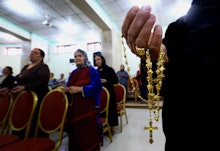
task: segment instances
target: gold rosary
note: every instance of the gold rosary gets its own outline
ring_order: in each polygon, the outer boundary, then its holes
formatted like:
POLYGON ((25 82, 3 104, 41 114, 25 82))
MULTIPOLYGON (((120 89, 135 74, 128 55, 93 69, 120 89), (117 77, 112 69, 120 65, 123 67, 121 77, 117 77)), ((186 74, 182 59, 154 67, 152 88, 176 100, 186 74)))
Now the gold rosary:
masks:
MULTIPOLYGON (((160 50, 157 63, 157 67, 156 71, 153 71, 152 67, 152 63, 150 54, 149 49, 145 50, 145 48, 136 48, 137 50, 139 49, 142 55, 146 55, 146 61, 147 75, 146 79, 148 83, 147 85, 148 95, 148 100, 143 99, 140 95, 138 97, 143 101, 148 103, 149 115, 149 125, 147 128, 145 125, 144 130, 149 130, 149 141, 152 145, 153 141, 153 130, 157 130, 159 128, 153 126, 153 121, 152 112, 154 115, 154 120, 157 121, 159 120, 159 115, 160 107, 159 103, 162 97, 160 95, 161 88, 162 86, 162 82, 165 77, 164 73, 165 69, 164 65, 165 61, 164 56, 165 58, 165 53, 162 49, 162 47, 160 50), (156 77, 155 78, 153 77, 154 73, 156 73, 156 77)), ((127 64, 130 80, 131 78, 131 82, 134 92, 135 90, 135 88, 133 80, 130 75, 130 69, 128 66, 128 62, 126 54, 126 49, 124 45, 123 38, 122 36, 122 42, 124 54, 125 62, 126 66, 127 64)))

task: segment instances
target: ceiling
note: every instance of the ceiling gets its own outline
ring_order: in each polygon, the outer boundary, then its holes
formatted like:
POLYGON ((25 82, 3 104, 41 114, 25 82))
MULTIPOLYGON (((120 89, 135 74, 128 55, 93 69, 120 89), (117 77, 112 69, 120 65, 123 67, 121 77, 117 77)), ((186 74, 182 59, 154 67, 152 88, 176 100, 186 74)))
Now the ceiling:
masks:
MULTIPOLYGON (((180 0, 21 0, 17 1, 13 0, 0 0, 0 22, 6 22, 12 25, 17 28, 34 34, 50 42, 68 43, 72 43, 80 41, 84 41, 95 40, 99 39, 100 32, 102 31, 109 30, 113 28, 120 33, 121 27, 125 16, 127 11, 134 5, 139 5, 141 6, 140 2, 143 1, 152 5, 152 11, 156 14, 157 18, 157 23, 162 25, 165 29, 168 24, 176 19, 187 11, 190 5, 192 0, 178 1, 180 0), (30 6, 26 6, 22 2, 24 1, 32 6, 32 12, 25 15, 23 13, 27 10, 31 8, 30 6), (12 10, 8 4, 12 2, 15 6, 12 10), (63 25, 70 25, 73 27, 71 29, 66 26, 63 25), (19 11, 14 11, 19 8, 19 11), (22 8, 18 7, 22 6, 22 8)), ((19 34, 12 32, 9 29, 5 29, 0 23, 0 44, 15 43, 20 43, 22 38, 19 34), (11 34, 21 39, 14 38, 14 40, 7 40, 6 36, 1 36, 3 31, 11 34)))

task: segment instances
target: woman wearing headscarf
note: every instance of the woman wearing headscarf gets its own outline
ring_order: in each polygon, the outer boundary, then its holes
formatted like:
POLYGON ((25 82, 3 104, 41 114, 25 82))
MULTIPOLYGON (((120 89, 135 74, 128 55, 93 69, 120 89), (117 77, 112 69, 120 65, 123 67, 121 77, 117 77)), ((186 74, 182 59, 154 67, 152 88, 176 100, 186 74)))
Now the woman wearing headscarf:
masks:
POLYGON ((65 88, 62 90, 68 95, 69 105, 67 116, 67 128, 66 130, 68 134, 69 138, 69 151, 100 151, 99 138, 99 128, 100 124, 97 122, 98 120, 100 101, 100 94, 102 89, 102 85, 99 74, 96 70, 90 63, 87 56, 86 52, 78 48, 74 54, 74 61, 77 68, 73 70, 69 77, 68 81, 65 88))
POLYGON ((117 109, 116 98, 114 88, 114 84, 115 84, 119 83, 117 75, 112 67, 108 66, 106 63, 104 56, 100 55, 102 54, 97 54, 95 57, 95 63, 98 67, 97 71, 98 71, 101 77, 102 85, 108 89, 110 95, 109 108, 109 114, 108 118, 109 124, 111 127, 112 134, 114 134, 114 126, 117 126, 118 124, 118 118, 117 109))
POLYGON ((126 91, 126 96, 127 98, 128 88, 128 84, 129 74, 125 69, 125 68, 124 64, 121 64, 120 66, 120 70, 116 72, 117 78, 118 76, 119 83, 123 85, 125 87, 126 91))

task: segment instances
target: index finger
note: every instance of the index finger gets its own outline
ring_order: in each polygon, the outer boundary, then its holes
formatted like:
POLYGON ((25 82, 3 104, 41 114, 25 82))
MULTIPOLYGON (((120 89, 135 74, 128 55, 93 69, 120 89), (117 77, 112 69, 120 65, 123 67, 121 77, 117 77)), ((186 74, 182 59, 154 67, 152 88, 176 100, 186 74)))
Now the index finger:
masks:
POLYGON ((123 36, 127 39, 128 33, 129 31, 129 36, 131 36, 136 37, 138 34, 141 28, 144 24, 150 14, 151 10, 151 9, 150 5, 145 5, 140 8, 137 6, 133 6, 128 12, 124 20, 124 22, 122 26, 122 32, 123 36))
POLYGON ((137 6, 133 6, 127 13, 122 26, 122 36, 126 38, 127 36, 127 32, 129 28, 129 27, 136 15, 139 10, 139 7, 137 6))

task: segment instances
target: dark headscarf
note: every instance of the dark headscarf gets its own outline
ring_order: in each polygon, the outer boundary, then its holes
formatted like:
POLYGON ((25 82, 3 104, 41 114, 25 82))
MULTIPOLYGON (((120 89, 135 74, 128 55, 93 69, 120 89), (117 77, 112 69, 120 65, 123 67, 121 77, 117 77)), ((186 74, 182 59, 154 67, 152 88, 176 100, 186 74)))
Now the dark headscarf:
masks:
POLYGON ((101 69, 105 67, 106 65, 107 67, 106 62, 106 61, 103 55, 101 54, 96 54, 95 57, 98 56, 101 58, 101 66, 99 67, 98 65, 98 69, 101 69))
POLYGON ((6 67, 9 71, 10 72, 9 75, 13 74, 13 70, 11 66, 6 66, 6 67))
POLYGON ((91 64, 89 60, 88 59, 87 53, 84 51, 80 49, 77 49, 75 53, 78 52, 80 52, 82 55, 83 53, 83 55, 85 59, 85 61, 83 65, 77 66, 78 70, 80 68, 88 67, 92 65, 91 64))

